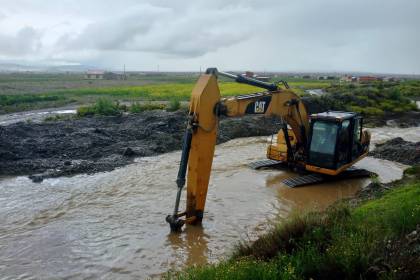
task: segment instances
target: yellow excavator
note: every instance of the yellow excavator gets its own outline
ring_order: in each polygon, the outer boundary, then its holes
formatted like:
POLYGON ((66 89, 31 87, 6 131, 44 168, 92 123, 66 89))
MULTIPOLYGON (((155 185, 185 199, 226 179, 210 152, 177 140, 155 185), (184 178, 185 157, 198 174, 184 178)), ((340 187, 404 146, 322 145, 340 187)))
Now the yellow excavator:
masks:
POLYGON ((281 127, 275 138, 267 148, 267 160, 250 164, 255 170, 262 167, 277 166, 286 167, 305 175, 284 180, 285 184, 291 187, 306 185, 341 178, 366 176, 367 174, 361 170, 350 168, 353 164, 366 156, 369 150, 370 138, 369 132, 362 129, 363 119, 359 114, 352 112, 331 111, 314 114, 308 116, 306 108, 300 97, 291 90, 286 82, 282 81, 283 87, 278 83, 269 83, 240 75, 236 75, 219 71, 215 68, 208 68, 206 73, 200 76, 192 92, 189 108, 187 126, 184 136, 180 165, 176 182, 178 188, 173 214, 166 217, 172 231, 179 231, 185 223, 192 224, 200 224, 203 216, 214 153, 218 128, 218 121, 220 117, 239 117, 247 114, 256 115, 277 116, 281 121, 281 127), (265 89, 261 92, 231 97, 221 98, 218 82, 218 75, 233 79, 239 83, 243 83, 265 89), (187 180, 187 196, 186 211, 179 213, 179 206, 182 190, 187 180))

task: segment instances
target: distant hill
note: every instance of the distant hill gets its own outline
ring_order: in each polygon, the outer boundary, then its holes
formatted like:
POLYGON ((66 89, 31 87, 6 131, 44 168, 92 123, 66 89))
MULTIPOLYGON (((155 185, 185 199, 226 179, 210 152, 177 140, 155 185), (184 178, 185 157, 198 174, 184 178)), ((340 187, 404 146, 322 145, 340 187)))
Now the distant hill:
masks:
POLYGON ((69 64, 69 65, 64 64, 62 65, 27 65, 11 63, 0 63, 0 72, 84 72, 88 70, 88 69, 92 69, 96 67, 94 66, 69 64))

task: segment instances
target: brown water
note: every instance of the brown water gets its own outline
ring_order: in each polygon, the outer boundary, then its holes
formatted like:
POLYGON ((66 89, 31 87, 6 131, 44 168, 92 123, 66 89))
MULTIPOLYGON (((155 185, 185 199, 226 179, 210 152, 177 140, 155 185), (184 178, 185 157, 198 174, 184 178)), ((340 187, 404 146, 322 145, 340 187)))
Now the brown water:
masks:
MULTIPOLYGON (((281 180, 293 174, 287 172, 270 170, 256 171, 247 168, 246 163, 265 158, 266 137, 236 139, 217 147, 209 191, 203 227, 187 227, 182 234, 170 234, 164 217, 172 211, 176 191, 175 180, 180 153, 176 152, 154 157, 138 159, 136 163, 110 172, 64 178, 49 179, 39 184, 33 183, 25 177, 0 178, 0 279, 83 279, 92 278, 115 279, 133 279, 159 275, 169 269, 181 268, 190 265, 216 261, 230 252, 236 242, 246 239, 254 239, 258 234, 267 230, 273 221, 285 218, 293 211, 306 211, 312 209, 322 209, 338 199, 350 196, 368 183, 368 179, 357 179, 341 182, 290 189, 282 184, 281 180)), ((359 166, 378 172, 384 182, 401 177, 404 166, 386 161, 368 158, 360 162, 359 166)), ((410 129, 394 132, 420 139, 419 129, 415 133, 410 129)), ((388 128, 372 130, 378 137, 386 132, 389 137, 395 137, 388 128)))

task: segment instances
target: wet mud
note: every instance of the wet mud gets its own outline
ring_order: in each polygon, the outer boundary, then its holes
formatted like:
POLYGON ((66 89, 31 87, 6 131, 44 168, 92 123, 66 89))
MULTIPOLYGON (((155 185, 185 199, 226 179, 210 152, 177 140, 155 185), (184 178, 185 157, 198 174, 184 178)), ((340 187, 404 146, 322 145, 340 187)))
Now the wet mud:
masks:
MULTIPOLYGON (((83 173, 91 174, 102 171, 109 171, 133 162, 133 158, 156 155, 181 149, 183 133, 186 126, 186 111, 170 112, 156 110, 137 114, 114 117, 95 117, 53 122, 35 123, 20 122, 0 127, 0 175, 29 175, 33 181, 39 182, 46 178, 72 175, 83 173)), ((218 139, 218 144, 235 138, 242 137, 268 135, 277 130, 276 120, 272 118, 250 116, 238 119, 221 119, 218 139)))
POLYGON ((376 144, 375 149, 368 154, 374 157, 398 162, 403 164, 410 165, 420 164, 420 141, 416 142, 405 141, 402 137, 398 137, 387 141, 383 143, 376 144))

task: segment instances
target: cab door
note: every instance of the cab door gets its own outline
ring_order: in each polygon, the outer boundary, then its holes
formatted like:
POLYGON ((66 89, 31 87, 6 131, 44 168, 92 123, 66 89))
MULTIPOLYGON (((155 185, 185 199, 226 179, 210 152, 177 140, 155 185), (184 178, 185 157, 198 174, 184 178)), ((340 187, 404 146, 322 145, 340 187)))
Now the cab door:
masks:
POLYGON ((352 161, 358 158, 360 155, 363 149, 361 141, 362 129, 362 122, 361 118, 356 118, 354 119, 353 128, 353 135, 352 148, 352 152, 351 157, 352 161))
POLYGON ((353 141, 352 134, 352 126, 351 121, 352 120, 348 119, 342 122, 339 129, 338 138, 337 159, 337 168, 338 168, 350 162, 351 161, 352 139, 353 141))

